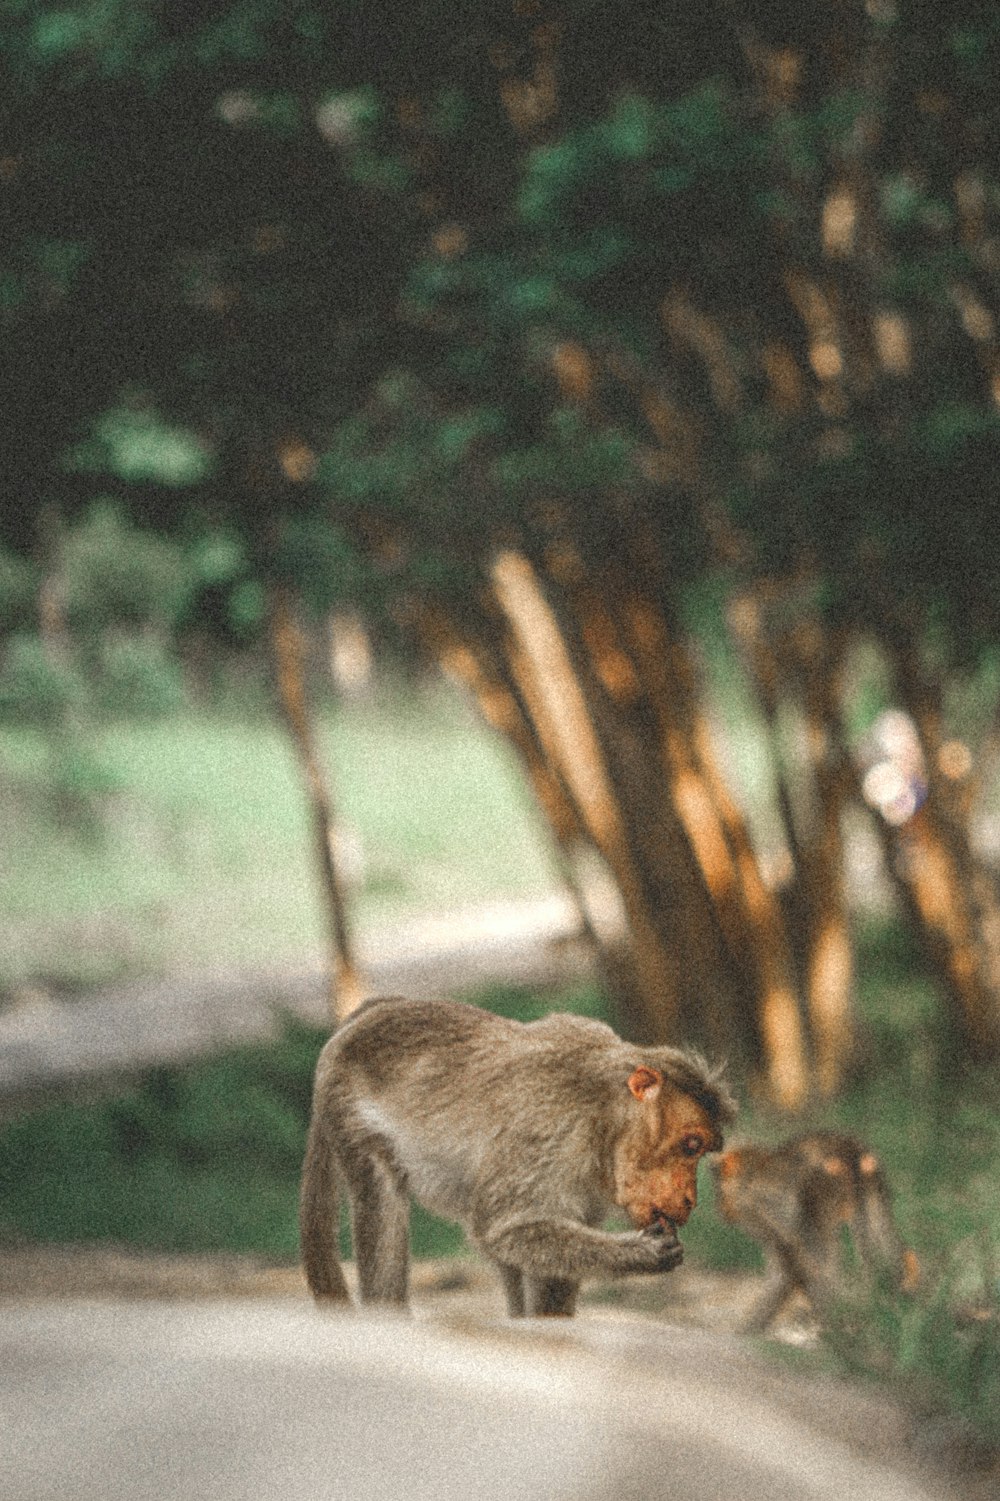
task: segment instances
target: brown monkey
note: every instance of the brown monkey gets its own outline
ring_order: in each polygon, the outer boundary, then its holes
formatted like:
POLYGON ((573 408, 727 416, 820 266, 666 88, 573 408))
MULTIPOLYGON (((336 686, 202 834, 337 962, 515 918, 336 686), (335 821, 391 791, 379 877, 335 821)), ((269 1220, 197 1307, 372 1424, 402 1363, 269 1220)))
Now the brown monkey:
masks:
POLYGON ((409 1199, 412 1195, 433 1212, 463 1224, 472 1242, 499 1268, 510 1314, 572 1314, 581 1278, 670 1271, 683 1257, 676 1233, 696 1204, 696 1166, 704 1153, 722 1147, 721 1127, 735 1115, 735 1105, 721 1077, 695 1056, 672 1048, 631 1046, 602 1023, 559 1013, 525 1025, 458 1002, 391 999, 368 1001, 329 1040, 319 1059, 302 1182, 300 1214, 302 1255, 309 1287, 318 1300, 346 1300, 349 1294, 337 1258, 338 1195, 346 1187, 362 1301, 407 1304, 409 1199), (598 1228, 612 1205, 624 1210, 636 1228, 620 1234, 598 1228))
POLYGON ((903 1290, 912 1290, 920 1273, 915 1255, 904 1248, 894 1220, 888 1184, 877 1156, 853 1136, 833 1131, 818 1131, 794 1137, 774 1148, 747 1146, 726 1151, 713 1165, 720 1213, 762 1243, 766 1262, 764 1287, 746 1322, 749 1330, 764 1331, 794 1290, 804 1291, 820 1318, 826 1315, 835 1299, 847 1290, 840 1228, 846 1224, 854 1244, 862 1277, 868 1285, 879 1275, 889 1275, 903 1290))

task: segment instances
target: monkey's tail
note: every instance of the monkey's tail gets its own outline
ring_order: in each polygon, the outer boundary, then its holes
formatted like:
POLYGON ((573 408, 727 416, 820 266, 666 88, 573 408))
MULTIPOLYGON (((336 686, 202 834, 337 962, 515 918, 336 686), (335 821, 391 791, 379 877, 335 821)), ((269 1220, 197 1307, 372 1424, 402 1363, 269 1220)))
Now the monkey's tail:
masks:
POLYGON ((339 1225, 340 1195, 334 1154, 328 1131, 324 1129, 320 1112, 314 1111, 308 1137, 302 1175, 299 1216, 301 1257, 309 1289, 318 1302, 350 1302, 350 1295, 339 1261, 339 1225))

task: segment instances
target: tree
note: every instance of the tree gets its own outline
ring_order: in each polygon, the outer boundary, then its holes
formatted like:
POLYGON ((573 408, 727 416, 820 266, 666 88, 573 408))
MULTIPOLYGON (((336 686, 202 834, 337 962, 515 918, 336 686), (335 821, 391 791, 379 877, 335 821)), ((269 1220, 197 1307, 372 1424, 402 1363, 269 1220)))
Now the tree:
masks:
POLYGON ((5 221, 12 272, 4 317, 19 385, 4 455, 7 541, 36 547, 22 498, 39 492, 70 511, 93 493, 93 450, 113 413, 173 423, 194 439, 201 463, 173 481, 101 469, 101 481, 166 528, 232 527, 276 611, 307 579, 336 587, 314 558, 362 557, 397 616, 461 676, 520 750, 571 873, 581 844, 596 850, 616 881, 627 918, 628 951, 602 953, 621 1006, 639 1032, 660 1038, 682 1030, 741 1053, 783 1105, 838 1087, 853 1049, 852 948, 843 883, 842 806, 860 787, 843 671, 858 643, 875 641, 918 734, 926 797, 903 824, 878 823, 910 919, 924 939, 962 1046, 992 1053, 1000 1040, 994 883, 970 836, 970 796, 947 768, 946 690, 998 634, 991 557, 982 526, 997 462, 995 19, 980 0, 955 7, 763 4, 584 6, 567 15, 539 4, 389 7, 221 5, 183 35, 152 5, 11 12, 4 110, 17 148, 0 173, 21 210, 5 221), (718 597, 776 736, 792 705, 807 728, 801 752, 774 758, 791 877, 782 893, 765 880, 745 812, 726 786, 699 676, 697 639, 718 597))
MULTIPOLYGON (((470 533, 467 494, 487 495, 490 527, 463 566, 502 607, 454 617, 467 640, 488 635, 493 658, 508 626, 507 674, 521 690, 553 772, 576 800, 575 817, 611 863, 626 902, 647 1024, 668 1030, 684 1012, 668 956, 690 950, 700 922, 685 909, 682 941, 656 931, 685 888, 685 857, 709 899, 695 992, 719 994, 727 962, 737 990, 756 996, 754 1034, 775 1094, 789 1103, 802 1096, 808 1069, 794 995, 799 955, 816 1082, 832 1090, 850 1061, 852 960, 842 877, 841 806, 860 778, 847 744, 840 678, 852 642, 875 637, 920 737, 928 792, 905 827, 879 826, 910 917, 923 937, 962 1045, 991 1053, 999 1041, 994 880, 972 847, 968 796, 948 785, 944 685, 995 633, 991 547, 982 545, 983 503, 996 474, 995 277, 990 277, 995 119, 983 85, 998 36, 987 10, 970 4, 961 17, 825 8, 805 20, 788 8, 726 9, 725 47, 672 98, 650 85, 620 91, 607 113, 581 104, 563 57, 575 56, 573 26, 536 28, 521 81, 499 85, 512 120, 529 144, 517 197, 490 225, 458 223, 410 284, 415 314, 443 339, 420 371, 453 435, 487 415, 500 440, 463 475, 451 507, 433 432, 422 442, 440 517, 429 531, 427 478, 414 458, 387 484, 365 452, 376 441, 370 428, 357 445, 368 528, 375 510, 409 556, 448 525, 453 559, 470 533), (799 880, 786 905, 800 918, 794 935, 759 875, 744 825, 716 770, 677 624, 685 585, 707 567, 721 568, 742 597, 740 637, 773 719, 780 701, 798 700, 809 730, 804 764, 813 810, 786 830, 799 880), (591 462, 602 441, 628 456, 634 473, 614 483, 591 462), (642 793, 638 766, 659 770, 642 793)), ((383 453, 401 454, 398 416, 383 453)), ((607 35, 608 81, 620 53, 607 35)))

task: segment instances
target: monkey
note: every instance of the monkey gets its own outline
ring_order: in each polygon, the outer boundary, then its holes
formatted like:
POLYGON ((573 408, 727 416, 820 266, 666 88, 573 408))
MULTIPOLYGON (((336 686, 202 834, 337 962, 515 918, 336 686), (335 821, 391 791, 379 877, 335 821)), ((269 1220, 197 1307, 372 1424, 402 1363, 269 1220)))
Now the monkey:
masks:
POLYGON ((712 1069, 696 1054, 665 1046, 633 1047, 602 1022, 557 1012, 524 1024, 457 1001, 390 998, 367 1001, 332 1035, 319 1056, 300 1195, 301 1250, 308 1286, 319 1303, 350 1301, 337 1253, 340 1192, 346 1189, 361 1302, 408 1307, 410 1198, 464 1227, 467 1237, 498 1270, 511 1317, 574 1314, 580 1282, 587 1277, 666 1272, 679 1265, 683 1253, 677 1234, 697 1203, 697 1165, 706 1152, 719 1150, 737 1108, 720 1069, 712 1069), (632 1228, 618 1233, 600 1227, 613 1207, 625 1211, 632 1228))
POLYGON ((850 1134, 820 1130, 794 1137, 774 1148, 743 1146, 724 1153, 712 1163, 720 1214, 758 1240, 764 1249, 766 1265, 764 1288, 746 1320, 747 1331, 764 1333, 794 1291, 804 1291, 818 1316, 824 1320, 847 1287, 840 1231, 846 1224, 856 1251, 862 1277, 867 1286, 883 1275, 904 1291, 912 1291, 920 1277, 916 1254, 904 1248, 894 1219, 887 1180, 877 1155, 850 1134))

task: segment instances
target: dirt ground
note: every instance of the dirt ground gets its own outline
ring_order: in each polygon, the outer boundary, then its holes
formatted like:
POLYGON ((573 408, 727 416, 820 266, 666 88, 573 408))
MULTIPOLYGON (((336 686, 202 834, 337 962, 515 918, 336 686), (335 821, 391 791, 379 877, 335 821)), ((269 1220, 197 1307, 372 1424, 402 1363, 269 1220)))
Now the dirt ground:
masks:
MULTIPOLYGON (((9 1241, 0 1245, 0 1300, 74 1297, 103 1298, 169 1299, 254 1297, 305 1299, 308 1293, 298 1264, 276 1264, 256 1256, 222 1253, 193 1255, 146 1252, 118 1245, 41 1245, 9 1241)), ((612 1305, 663 1317, 675 1323, 717 1330, 735 1329, 754 1292, 755 1278, 683 1267, 668 1277, 593 1285, 586 1290, 584 1304, 612 1305)), ((416 1262, 411 1275, 415 1312, 431 1311, 446 1304, 457 1313, 494 1315, 502 1311, 502 1293, 490 1268, 469 1257, 416 1262)), ((793 1343, 807 1342, 812 1336, 807 1315, 795 1316, 782 1328, 782 1336, 793 1343)), ((347 1266, 348 1281, 353 1280, 353 1267, 347 1266)))

